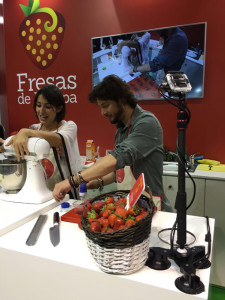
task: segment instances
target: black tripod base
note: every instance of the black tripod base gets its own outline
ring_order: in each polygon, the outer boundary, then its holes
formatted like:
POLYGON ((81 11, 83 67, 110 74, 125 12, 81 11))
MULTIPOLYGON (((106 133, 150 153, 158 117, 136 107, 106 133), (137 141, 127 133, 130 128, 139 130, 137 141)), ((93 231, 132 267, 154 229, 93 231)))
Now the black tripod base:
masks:
POLYGON ((148 255, 148 260, 147 258, 146 265, 150 268, 156 270, 165 270, 169 268, 170 268, 171 264, 169 260, 168 259, 168 254, 166 249, 158 248, 150 248, 148 255))
POLYGON ((211 266, 211 262, 206 258, 205 253, 205 249, 201 247, 196 247, 192 248, 197 250, 195 250, 196 254, 194 255, 193 264, 194 268, 199 269, 206 269, 210 267, 211 266))
POLYGON ((175 281, 175 286, 181 291, 188 294, 198 294, 202 293, 205 289, 204 284, 200 280, 200 278, 196 275, 196 268, 206 268, 210 266, 210 263, 206 257, 205 252, 205 246, 197 246, 192 248, 188 248, 185 253, 180 252, 179 249, 174 249, 174 251, 158 247, 153 247, 149 249, 148 258, 145 264, 150 268, 157 270, 165 270, 169 268, 171 264, 168 258, 172 259, 180 268, 180 271, 185 275, 178 277, 175 281))
POLYGON ((200 279, 198 276, 194 275, 185 275, 180 277, 179 277, 175 280, 175 284, 178 289, 183 292, 189 294, 199 294, 201 293, 205 290, 204 285, 200 280, 200 279))

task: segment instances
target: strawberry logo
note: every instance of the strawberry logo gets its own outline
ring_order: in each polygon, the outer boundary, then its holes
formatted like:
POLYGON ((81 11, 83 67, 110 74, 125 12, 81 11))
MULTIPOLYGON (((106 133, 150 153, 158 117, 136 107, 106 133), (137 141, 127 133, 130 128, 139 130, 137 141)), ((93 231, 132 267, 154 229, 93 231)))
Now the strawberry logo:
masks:
POLYGON ((32 61, 37 67, 41 69, 45 69, 49 67, 55 60, 59 52, 63 39, 65 28, 65 22, 64 18, 60 13, 56 12, 50 8, 40 8, 39 0, 29 0, 29 5, 27 6, 20 4, 22 10, 26 17, 21 24, 19 30, 20 38, 25 49, 25 50, 32 61))
POLYGON ((54 171, 54 166, 50 160, 46 159, 42 159, 42 165, 45 171, 47 178, 48 179, 53 175, 54 171))

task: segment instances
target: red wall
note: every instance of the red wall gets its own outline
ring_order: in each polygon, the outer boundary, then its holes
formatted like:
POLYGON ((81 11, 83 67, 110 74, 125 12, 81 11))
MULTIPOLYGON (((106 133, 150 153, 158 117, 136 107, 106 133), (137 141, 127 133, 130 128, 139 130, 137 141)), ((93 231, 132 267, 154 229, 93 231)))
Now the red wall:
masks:
MULTIPOLYGON (((100 116, 100 111, 96 105, 88 102, 88 94, 92 86, 91 38, 99 36, 146 30, 155 28, 202 22, 207 22, 207 36, 204 98, 189 100, 187 105, 191 111, 192 117, 187 132, 187 153, 201 152, 205 157, 218 160, 225 164, 224 113, 225 109, 224 98, 222 89, 224 74, 224 44, 223 31, 225 27, 225 20, 224 16, 225 4, 224 0, 211 1, 191 0, 187 1, 173 0, 168 1, 162 0, 140 0, 136 1, 120 0, 91 0, 79 1, 69 0, 65 1, 61 0, 40 0, 41 7, 50 7, 64 16, 66 24, 64 39, 58 56, 52 65, 44 70, 38 69, 29 59, 22 46, 18 32, 20 24, 24 16, 17 2, 28 6, 28 0, 12 0, 4 1, 6 66, 6 77, 8 104, 9 130, 13 131, 30 124, 36 122, 32 108, 32 104, 18 104, 18 79, 17 74, 27 73, 30 78, 42 78, 62 76, 66 78, 71 75, 76 76, 76 88, 72 90, 64 89, 63 93, 71 96, 75 94, 77 103, 67 103, 67 119, 73 119, 78 124, 78 136, 81 155, 85 153, 85 143, 87 139, 93 139, 96 145, 100 145, 100 151, 103 156, 106 149, 112 149, 115 129, 104 117, 100 116)), ((141 101, 140 104, 143 108, 153 112, 161 122, 164 133, 164 143, 171 150, 175 151, 177 133, 176 124, 176 108, 162 101, 141 101)), ((24 94, 33 99, 34 91, 29 91, 29 86, 24 84, 24 94)))
MULTIPOLYGON (((0 120, 5 130, 5 132, 8 132, 8 116, 7 112, 8 110, 7 106, 6 91, 5 69, 5 60, 4 51, 5 53, 4 46, 4 31, 3 24, 0 24, 0 120)), ((4 15, 3 14, 2 4, 1 6, 0 4, 0 16, 4 15)))

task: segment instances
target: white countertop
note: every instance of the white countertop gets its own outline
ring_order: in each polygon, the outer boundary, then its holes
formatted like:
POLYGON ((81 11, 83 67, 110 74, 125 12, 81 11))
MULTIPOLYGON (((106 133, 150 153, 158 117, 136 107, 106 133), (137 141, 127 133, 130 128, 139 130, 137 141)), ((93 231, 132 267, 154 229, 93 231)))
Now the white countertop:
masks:
MULTIPOLYGON (((31 204, 14 202, 10 202, 2 200, 0 200, 0 237, 5 234, 14 229, 22 225, 35 218, 41 214, 43 214, 52 209, 60 204, 60 203, 53 199, 41 204, 31 204)), ((66 196, 64 200, 64 201, 68 200, 69 196, 66 196)))
POLYGON ((133 73, 132 77, 129 73, 129 69, 124 71, 122 64, 118 64, 117 62, 113 60, 109 60, 109 61, 103 63, 99 63, 98 65, 98 69, 99 77, 100 81, 102 81, 104 77, 114 74, 118 76, 128 83, 129 82, 135 78, 141 75, 141 73, 139 72, 133 73))
MULTIPOLYGON (((195 177, 209 179, 221 180, 225 180, 225 172, 218 172, 212 171, 198 170, 198 168, 196 168, 194 172, 190 172, 189 170, 190 175, 194 178, 195 177)), ((176 162, 170 162, 164 161, 163 164, 163 175, 167 175, 176 176, 178 175, 178 163, 176 162)), ((186 176, 189 176, 187 175, 189 174, 185 173, 186 176)))
MULTIPOLYGON (((219 172, 207 171, 195 170, 195 172, 190 172, 190 174, 194 179, 194 177, 199 178, 211 179, 216 180, 225 180, 225 172, 219 172)), ((178 176, 178 172, 176 171, 165 171, 164 169, 163 174, 164 175, 178 176)), ((188 176, 187 173, 186 176, 188 176)))
MULTIPOLYGON (((166 298, 175 300, 182 299, 182 300, 196 298, 203 299, 207 299, 210 273, 210 269, 200 270, 196 272, 205 286, 205 291, 198 295, 189 295, 181 292, 175 287, 174 282, 176 278, 181 276, 178 266, 172 261, 172 266, 167 271, 156 271, 145 266, 139 271, 130 275, 112 275, 104 273, 98 268, 90 254, 86 244, 85 233, 79 229, 78 225, 73 223, 61 222, 60 229, 60 243, 57 247, 53 247, 49 238, 49 229, 52 225, 52 217, 54 212, 60 208, 56 208, 48 212, 48 218, 41 234, 35 246, 27 246, 25 243, 37 219, 35 219, 0 237, 0 299, 9 300, 39 300, 52 299, 57 300, 88 299, 101 300, 106 299, 106 294, 108 300, 114 299, 119 291, 119 299, 140 300, 151 296, 152 299, 157 299, 166 298)), ((153 216, 150 243, 151 247, 166 247, 167 245, 162 243, 157 236, 159 230, 172 226, 175 220, 176 214, 163 212, 158 212, 153 216)), ((205 218, 192 216, 187 216, 187 229, 196 235, 197 241, 194 245, 205 245, 206 223, 205 218)), ((213 241, 214 223, 214 219, 210 219, 211 232, 213 241)))

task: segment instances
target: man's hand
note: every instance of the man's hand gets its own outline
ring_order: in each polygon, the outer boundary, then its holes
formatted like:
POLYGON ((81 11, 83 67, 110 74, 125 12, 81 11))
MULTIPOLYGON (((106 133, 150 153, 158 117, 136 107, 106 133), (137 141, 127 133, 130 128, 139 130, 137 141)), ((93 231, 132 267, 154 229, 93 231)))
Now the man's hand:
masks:
POLYGON ((64 199, 65 195, 72 189, 68 179, 64 179, 66 180, 60 182, 55 185, 53 192, 53 197, 54 197, 56 201, 60 201, 64 199))

